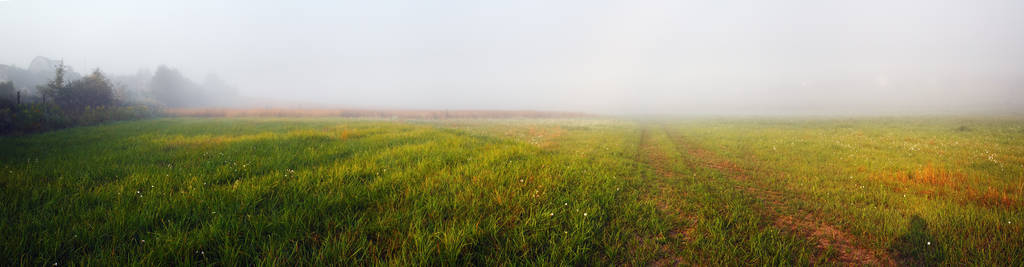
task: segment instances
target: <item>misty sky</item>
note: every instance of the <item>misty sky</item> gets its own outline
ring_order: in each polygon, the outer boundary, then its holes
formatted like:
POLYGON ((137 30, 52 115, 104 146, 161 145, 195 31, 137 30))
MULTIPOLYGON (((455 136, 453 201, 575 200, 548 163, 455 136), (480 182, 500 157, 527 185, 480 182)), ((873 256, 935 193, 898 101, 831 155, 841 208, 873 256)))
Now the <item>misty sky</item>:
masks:
POLYGON ((127 74, 165 64, 179 69, 196 81, 215 72, 248 96, 345 107, 458 109, 521 109, 566 110, 611 113, 732 113, 749 114, 796 113, 973 112, 981 110, 1024 111, 1024 1, 640 1, 214 1, 0 0, 0 63, 26 67, 34 56, 61 58, 80 71, 98 67, 109 73, 127 74))

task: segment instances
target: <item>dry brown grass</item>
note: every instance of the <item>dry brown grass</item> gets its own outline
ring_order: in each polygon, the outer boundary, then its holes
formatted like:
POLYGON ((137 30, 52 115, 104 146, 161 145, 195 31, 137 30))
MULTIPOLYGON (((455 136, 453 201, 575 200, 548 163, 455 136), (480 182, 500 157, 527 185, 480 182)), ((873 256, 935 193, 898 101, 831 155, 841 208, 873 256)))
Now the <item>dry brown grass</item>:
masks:
POLYGON ((914 170, 877 173, 871 176, 877 180, 908 184, 917 184, 933 186, 943 189, 955 189, 966 180, 966 175, 960 173, 935 167, 933 164, 929 164, 914 170))
MULTIPOLYGON (((1007 188, 1003 190, 989 186, 984 189, 978 189, 968 185, 968 177, 963 173, 942 169, 930 164, 916 170, 879 173, 872 176, 874 179, 899 184, 914 184, 926 186, 925 188, 916 190, 915 192, 930 196, 957 195, 962 197, 960 202, 976 204, 987 207, 1015 207, 1023 204, 1019 198, 1019 189, 1007 188)), ((899 192, 903 191, 902 187, 893 187, 899 192)))
POLYGON ((942 169, 937 168, 930 164, 922 168, 914 171, 912 176, 906 178, 922 183, 944 187, 951 187, 964 181, 966 177, 964 174, 942 169))
POLYGON ((350 132, 348 129, 343 129, 340 135, 340 139, 345 140, 347 140, 349 136, 350 132))
POLYGON ((165 110, 169 115, 187 117, 345 117, 378 118, 427 119, 453 119, 476 118, 568 118, 593 117, 583 113, 567 112, 527 111, 463 110, 379 110, 357 109, 291 109, 269 108, 239 109, 217 108, 176 108, 165 110))
POLYGON ((979 192, 978 190, 970 189, 967 190, 967 200, 985 207, 1003 207, 1007 208, 1014 207, 1021 205, 1021 201, 1017 199, 1013 193, 1009 193, 1004 190, 998 190, 992 187, 987 187, 987 189, 979 192))

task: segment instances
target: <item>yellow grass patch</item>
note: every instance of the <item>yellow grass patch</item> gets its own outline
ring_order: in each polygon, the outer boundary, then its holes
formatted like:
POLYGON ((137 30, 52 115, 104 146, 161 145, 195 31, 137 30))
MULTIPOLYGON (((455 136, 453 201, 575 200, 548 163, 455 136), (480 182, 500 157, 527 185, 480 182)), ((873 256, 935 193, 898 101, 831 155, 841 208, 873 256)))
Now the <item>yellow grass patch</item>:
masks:
POLYGON ((514 111, 472 110, 381 110, 359 109, 293 109, 271 108, 234 109, 222 108, 171 108, 164 112, 175 116, 190 117, 356 117, 379 118, 428 119, 488 118, 570 118, 591 117, 585 113, 567 112, 531 111, 526 110, 514 111))

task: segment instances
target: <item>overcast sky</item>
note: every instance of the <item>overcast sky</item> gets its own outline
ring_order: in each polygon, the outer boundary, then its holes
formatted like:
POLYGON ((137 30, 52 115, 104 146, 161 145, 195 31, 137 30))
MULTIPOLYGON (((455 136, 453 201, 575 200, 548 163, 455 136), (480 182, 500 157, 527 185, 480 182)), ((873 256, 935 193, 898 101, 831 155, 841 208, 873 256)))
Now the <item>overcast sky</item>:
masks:
POLYGON ((908 1, 400 1, 378 0, 368 1, 66 0, 0 0, 0 63, 27 66, 34 56, 61 58, 80 71, 98 67, 109 73, 131 73, 165 64, 179 69, 196 81, 215 72, 248 96, 351 107, 458 109, 521 109, 566 110, 611 113, 882 113, 892 111, 964 112, 987 110, 1024 110, 1024 0, 908 1))

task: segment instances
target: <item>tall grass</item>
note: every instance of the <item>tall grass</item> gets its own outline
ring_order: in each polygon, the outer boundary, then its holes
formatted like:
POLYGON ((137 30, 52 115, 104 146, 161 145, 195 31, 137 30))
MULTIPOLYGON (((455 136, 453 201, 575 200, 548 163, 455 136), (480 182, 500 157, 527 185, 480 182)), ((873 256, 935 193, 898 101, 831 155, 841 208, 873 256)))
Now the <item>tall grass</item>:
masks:
POLYGON ((586 142, 603 142, 605 149, 586 157, 541 149, 533 145, 432 126, 358 120, 269 120, 265 119, 203 120, 162 119, 74 129, 0 140, 3 214, 0 229, 3 258, 9 264, 228 264, 324 264, 337 262, 407 265, 471 263, 566 264, 642 263, 650 253, 636 249, 637 235, 655 231, 643 221, 657 220, 652 209, 637 202, 636 182, 627 178, 635 173, 622 130, 586 136, 586 142))

